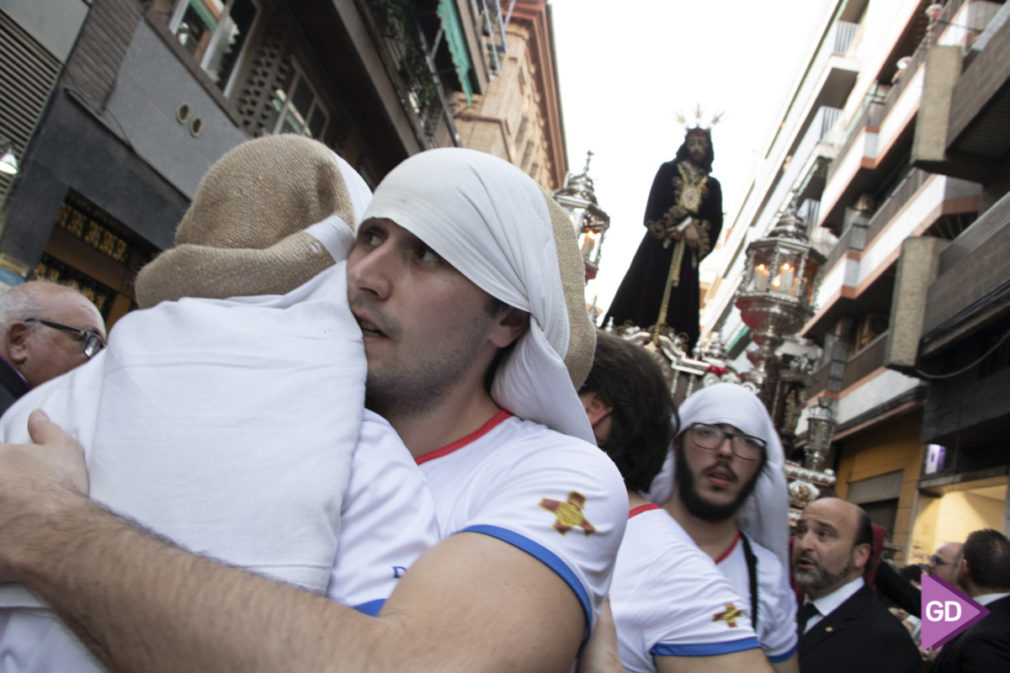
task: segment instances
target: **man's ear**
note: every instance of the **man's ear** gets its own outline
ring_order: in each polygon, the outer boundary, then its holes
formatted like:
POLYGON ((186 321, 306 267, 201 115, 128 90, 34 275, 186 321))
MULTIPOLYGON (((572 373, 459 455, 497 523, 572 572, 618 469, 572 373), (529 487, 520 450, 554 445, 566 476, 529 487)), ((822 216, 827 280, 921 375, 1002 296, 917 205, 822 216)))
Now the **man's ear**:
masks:
POLYGON ((853 566, 861 572, 865 570, 870 560, 872 546, 868 543, 863 543, 856 546, 853 551, 853 566))
POLYGON ((965 586, 971 581, 971 574, 968 562, 963 556, 959 556, 955 562, 956 566, 955 571, 955 579, 956 583, 965 586))
POLYGON ((580 397, 592 427, 595 427, 612 413, 613 407, 608 404, 595 392, 583 393, 580 397))
POLYGON ((28 351, 27 338, 31 328, 25 323, 20 321, 16 321, 9 326, 5 335, 5 342, 6 351, 11 361, 11 364, 16 366, 24 363, 28 357, 28 351))
POLYGON ((511 344, 524 334, 529 329, 529 313, 514 307, 508 306, 502 308, 497 317, 497 322, 494 327, 491 340, 497 348, 503 348, 511 344))

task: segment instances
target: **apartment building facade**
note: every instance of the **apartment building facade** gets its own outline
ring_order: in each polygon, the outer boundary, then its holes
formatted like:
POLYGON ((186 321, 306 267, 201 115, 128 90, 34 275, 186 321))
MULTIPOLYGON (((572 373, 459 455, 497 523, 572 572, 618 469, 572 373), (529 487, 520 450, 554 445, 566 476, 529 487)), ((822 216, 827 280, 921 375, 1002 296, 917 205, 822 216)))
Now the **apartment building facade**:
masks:
MULTIPOLYGON (((271 133, 301 133, 322 141, 350 162, 373 188, 401 159, 428 148, 463 145, 457 125, 477 100, 524 101, 508 123, 536 130, 537 165, 531 171, 549 190, 559 186, 567 168, 545 0, 519 2, 513 31, 502 4, 488 0, 149 0, 9 0, 0 10, 0 134, 10 139, 21 164, 17 176, 0 176, 0 281, 11 286, 29 278, 45 278, 77 286, 96 302, 110 326, 133 306, 132 278, 140 267, 172 242, 174 231, 206 169, 227 150, 249 138, 271 133), (501 62, 520 63, 529 74, 527 91, 521 93, 502 76, 501 62)), ((478 147, 512 160, 513 156, 490 147, 478 147)))
POLYGON ((566 150, 554 46, 552 12, 545 0, 529 1, 518 0, 506 9, 503 41, 496 47, 490 68, 494 75, 483 94, 475 94, 469 102, 462 98, 457 99, 454 120, 462 146, 494 154, 517 166, 551 192, 563 186, 567 171, 566 150))
MULTIPOLYGON (((745 200, 723 238, 702 318, 703 329, 721 333, 732 358, 741 359, 750 335, 733 304, 748 243, 765 235, 781 209, 794 199, 807 223, 812 244, 828 257, 820 272, 813 315, 789 348, 815 357, 805 393, 808 408, 822 397, 833 400, 837 422, 829 466, 836 470, 838 494, 862 505, 886 529, 899 562, 923 561, 938 542, 960 539, 980 526, 1007 530, 1006 490, 1008 457, 993 442, 1008 425, 1006 402, 991 400, 982 418, 949 412, 958 380, 933 377, 967 365, 976 338, 989 345, 1002 334, 994 289, 1010 278, 1008 267, 990 261, 990 278, 978 287, 964 281, 972 251, 989 250, 990 236, 1004 209, 999 200, 1007 191, 1007 146, 991 139, 978 140, 978 129, 998 124, 993 114, 1005 104, 1005 69, 998 57, 1007 12, 1000 2, 950 0, 944 4, 909 0, 841 0, 825 18, 820 42, 796 85, 745 200), (964 329, 958 309, 973 302, 987 305, 973 329, 964 329), (966 453, 950 445, 970 441, 979 444, 966 453), (959 111, 970 90, 971 111, 959 111), (938 470, 938 453, 949 457, 938 470)), ((966 371, 959 390, 994 391, 1003 367, 995 360, 987 365, 997 373, 980 386, 977 368, 966 371)), ((802 438, 806 418, 801 416, 797 430, 802 438)))

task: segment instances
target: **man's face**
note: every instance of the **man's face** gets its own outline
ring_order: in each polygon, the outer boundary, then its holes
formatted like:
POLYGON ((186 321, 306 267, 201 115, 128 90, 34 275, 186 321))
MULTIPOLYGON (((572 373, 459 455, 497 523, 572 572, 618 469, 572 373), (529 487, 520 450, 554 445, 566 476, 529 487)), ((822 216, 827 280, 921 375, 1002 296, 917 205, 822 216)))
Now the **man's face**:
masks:
MULTIPOLYGON (((13 351, 14 365, 33 388, 80 365, 89 359, 84 353, 84 339, 82 335, 36 322, 24 323, 22 339, 18 344, 8 346, 9 352, 13 351)), ((96 333, 104 339, 106 333, 103 320, 92 303, 77 291, 55 286, 47 292, 43 304, 46 308, 40 314, 24 317, 42 319, 65 326, 96 333)))
POLYGON ((856 577, 861 570, 868 557, 868 545, 861 545, 857 548, 854 544, 858 516, 855 506, 840 500, 830 499, 808 504, 797 524, 791 556, 793 575, 797 583, 810 597, 815 599, 828 594, 856 577))
POLYGON ((491 298, 412 234, 390 220, 373 218, 362 223, 348 259, 348 292, 351 309, 362 329, 368 366, 366 393, 370 408, 387 416, 423 411, 460 386, 479 386, 497 347, 491 335, 499 310, 491 311, 491 298))
MULTIPOLYGON (((678 439, 678 445, 675 451, 676 469, 675 477, 676 494, 690 514, 706 521, 721 521, 733 516, 755 487, 763 462, 761 458, 751 461, 743 460, 734 453, 731 440, 727 437, 714 449, 703 448, 695 440, 693 430, 689 428, 678 439)), ((728 424, 719 424, 718 427, 732 434, 741 434, 737 428, 728 424)))
POLYGON ((692 133, 687 136, 686 145, 688 152, 692 160, 696 163, 703 162, 705 158, 709 145, 707 139, 702 135, 698 133, 692 133))
POLYGON ((934 553, 928 560, 927 565, 927 571, 930 576, 938 577, 952 585, 956 586, 957 572, 957 566, 961 545, 956 543, 946 543, 939 546, 934 553))

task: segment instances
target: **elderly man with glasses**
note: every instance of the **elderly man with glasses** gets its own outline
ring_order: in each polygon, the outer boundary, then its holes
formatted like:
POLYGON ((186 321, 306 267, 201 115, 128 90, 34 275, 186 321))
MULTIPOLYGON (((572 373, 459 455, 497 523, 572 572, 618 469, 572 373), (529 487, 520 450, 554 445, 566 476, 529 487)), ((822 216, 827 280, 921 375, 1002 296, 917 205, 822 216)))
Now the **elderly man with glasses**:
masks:
POLYGON ((939 578, 956 587, 957 581, 956 573, 958 559, 962 549, 962 543, 956 542, 947 542, 938 546, 932 556, 928 557, 926 571, 930 576, 939 578))
POLYGON ((719 383, 694 392, 680 407, 681 426, 663 469, 653 482, 648 498, 662 505, 717 566, 744 600, 743 615, 750 621, 769 662, 778 673, 797 670, 796 602, 788 579, 788 495, 783 469, 784 453, 767 410, 755 395, 737 384, 719 383))
POLYGON ((0 293, 0 322, 3 328, 3 341, 0 352, 0 413, 27 391, 86 362, 105 346, 106 331, 104 321, 96 306, 77 290, 46 281, 30 281, 10 288, 0 293))

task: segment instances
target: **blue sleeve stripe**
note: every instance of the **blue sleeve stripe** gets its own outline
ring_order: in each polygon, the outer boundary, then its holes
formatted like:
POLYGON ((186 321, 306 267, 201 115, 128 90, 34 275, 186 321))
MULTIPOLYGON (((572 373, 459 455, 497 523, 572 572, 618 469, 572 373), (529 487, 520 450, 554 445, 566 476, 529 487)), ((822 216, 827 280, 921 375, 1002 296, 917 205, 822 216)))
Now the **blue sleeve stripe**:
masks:
POLYGON ((565 581, 573 591, 581 604, 585 615, 587 627, 592 628, 592 606, 586 590, 575 574, 563 560, 548 549, 524 536, 507 529, 496 526, 486 525, 476 525, 464 528, 461 532, 474 532, 484 534, 499 539, 520 549, 535 557, 549 567, 565 581))
POLYGON ((685 657, 702 656, 712 656, 759 648, 761 647, 755 636, 742 639, 716 643, 694 644, 670 644, 658 643, 649 650, 652 655, 685 657))
POLYGON ((784 661, 790 658, 793 654, 797 652, 798 648, 798 643, 784 653, 779 655, 768 655, 767 658, 770 663, 779 663, 784 661))
POLYGON ((377 599, 354 606, 354 609, 367 615, 372 616, 377 616, 384 604, 385 599, 377 599))

